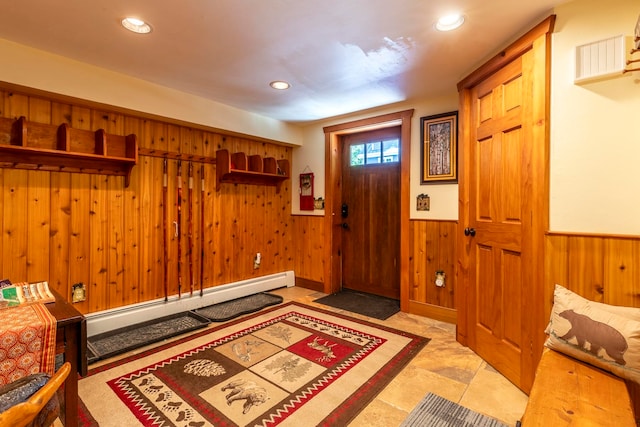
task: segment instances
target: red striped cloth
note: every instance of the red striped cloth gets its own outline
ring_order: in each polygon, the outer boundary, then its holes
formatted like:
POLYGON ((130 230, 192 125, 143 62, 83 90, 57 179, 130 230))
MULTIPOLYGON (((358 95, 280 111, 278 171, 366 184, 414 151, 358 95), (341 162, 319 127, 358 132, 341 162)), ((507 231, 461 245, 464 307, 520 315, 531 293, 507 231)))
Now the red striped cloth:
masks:
POLYGON ((5 385, 25 376, 36 373, 43 372, 53 375, 55 368, 56 320, 43 304, 37 303, 23 306, 13 307, 1 310, 2 320, 0 324, 0 385, 5 385))

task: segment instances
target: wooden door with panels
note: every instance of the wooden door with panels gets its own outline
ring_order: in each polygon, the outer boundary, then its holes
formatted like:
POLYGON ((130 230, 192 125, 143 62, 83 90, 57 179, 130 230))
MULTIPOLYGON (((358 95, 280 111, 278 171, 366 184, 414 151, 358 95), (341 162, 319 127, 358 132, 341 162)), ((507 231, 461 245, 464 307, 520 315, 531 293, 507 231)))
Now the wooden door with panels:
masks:
POLYGON ((400 164, 399 159, 400 127, 397 126, 370 131, 350 134, 342 136, 342 204, 341 208, 342 226, 342 287, 395 299, 400 299, 399 256, 400 212, 400 164))
POLYGON ((464 292, 456 293, 459 311, 458 339, 470 347, 523 391, 528 392, 532 385, 536 366, 541 354, 544 336, 543 241, 548 222, 548 147, 549 39, 554 19, 550 17, 513 45, 459 84, 461 96, 461 147, 460 216, 464 231, 460 238, 459 275, 464 292))
POLYGON ((410 192, 411 138, 411 120, 415 110, 409 109, 325 127, 323 128, 325 135, 325 165, 326 187, 333 190, 327 192, 325 203, 325 218, 324 225, 327 235, 324 253, 329 262, 325 264, 324 293, 336 293, 342 288, 342 262, 343 240, 341 211, 343 182, 342 171, 343 159, 342 138, 346 135, 356 133, 393 127, 400 127, 399 154, 398 215, 399 214, 397 271, 400 291, 400 305, 402 311, 409 311, 409 256, 410 207, 409 196, 410 192))

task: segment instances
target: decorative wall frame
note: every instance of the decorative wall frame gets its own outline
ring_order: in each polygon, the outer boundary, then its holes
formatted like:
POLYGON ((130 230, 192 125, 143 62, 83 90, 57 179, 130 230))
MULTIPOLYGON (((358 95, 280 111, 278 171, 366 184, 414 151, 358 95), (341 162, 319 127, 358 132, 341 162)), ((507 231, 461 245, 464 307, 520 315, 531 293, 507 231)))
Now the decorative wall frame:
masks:
POLYGON ((456 183, 458 175, 457 170, 458 122, 458 111, 454 111, 441 114, 423 117, 421 119, 421 184, 456 183))
POLYGON ((429 211, 430 209, 430 198, 428 194, 421 194, 417 196, 417 200, 416 209, 418 211, 429 211))
POLYGON ((315 206, 314 191, 314 173, 300 173, 300 210, 314 210, 315 206))

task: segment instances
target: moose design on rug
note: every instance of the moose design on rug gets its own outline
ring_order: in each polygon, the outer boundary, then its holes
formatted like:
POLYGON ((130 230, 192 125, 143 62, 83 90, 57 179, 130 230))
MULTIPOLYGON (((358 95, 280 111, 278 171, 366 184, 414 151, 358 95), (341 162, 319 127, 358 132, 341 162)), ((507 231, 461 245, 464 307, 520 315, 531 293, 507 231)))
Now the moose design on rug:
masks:
POLYGON ((620 365, 625 365, 624 354, 628 348, 627 342, 622 334, 616 329, 605 323, 594 320, 587 316, 577 313, 572 310, 565 310, 558 315, 563 318, 569 321, 571 325, 571 329, 563 336, 559 338, 568 341, 575 337, 580 348, 586 350, 598 358, 600 349, 604 349, 607 355, 620 365), (589 344, 589 348, 584 347, 587 341, 589 344))

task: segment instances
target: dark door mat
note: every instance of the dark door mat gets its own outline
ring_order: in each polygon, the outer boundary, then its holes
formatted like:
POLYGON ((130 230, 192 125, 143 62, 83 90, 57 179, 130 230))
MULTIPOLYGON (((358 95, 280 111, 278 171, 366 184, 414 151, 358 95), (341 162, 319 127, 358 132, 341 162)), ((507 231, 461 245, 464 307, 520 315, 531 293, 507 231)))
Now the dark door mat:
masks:
POLYGON ((400 301, 394 299, 347 289, 344 289, 337 293, 314 300, 314 302, 345 310, 381 320, 385 320, 400 311, 400 301))
POLYGON ((88 362, 90 363, 132 350, 150 344, 207 326, 210 322, 208 319, 192 312, 184 312, 155 319, 93 336, 87 339, 87 350, 88 362))
POLYGON ((284 300, 281 296, 268 293, 259 293, 243 297, 194 310, 194 312, 209 319, 213 322, 223 322, 245 314, 253 313, 269 306, 279 304, 284 300))

